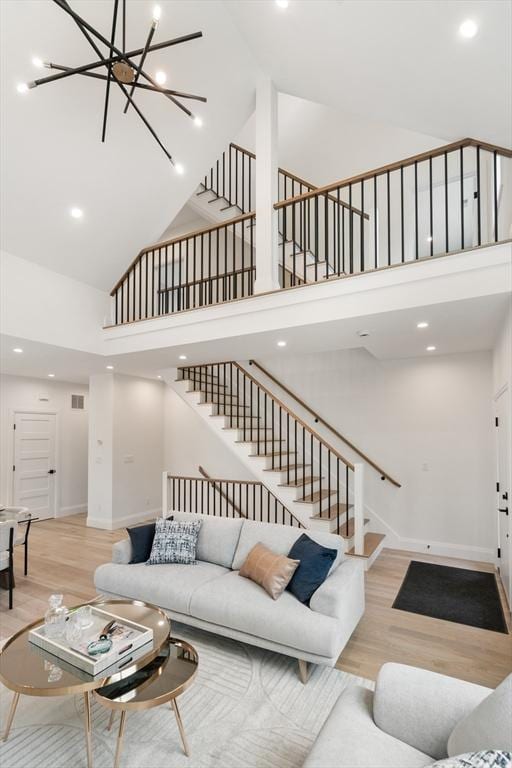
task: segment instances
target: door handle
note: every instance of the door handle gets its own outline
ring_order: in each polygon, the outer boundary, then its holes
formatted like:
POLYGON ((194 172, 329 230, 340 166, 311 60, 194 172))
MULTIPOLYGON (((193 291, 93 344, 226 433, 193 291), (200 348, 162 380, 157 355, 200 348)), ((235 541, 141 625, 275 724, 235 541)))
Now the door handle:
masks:
POLYGON ((504 508, 499 508, 498 511, 504 513, 508 516, 509 512, 508 507, 504 508))
POLYGON ((54 469, 50 469, 48 472, 48 474, 55 474, 56 472, 56 470, 54 469))

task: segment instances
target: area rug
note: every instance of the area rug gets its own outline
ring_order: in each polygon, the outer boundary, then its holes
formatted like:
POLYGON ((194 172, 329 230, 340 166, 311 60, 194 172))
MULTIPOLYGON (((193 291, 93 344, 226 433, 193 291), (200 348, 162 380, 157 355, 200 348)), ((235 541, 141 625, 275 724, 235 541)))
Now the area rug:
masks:
MULTIPOLYGON (((371 681, 331 668, 315 666, 307 684, 303 685, 297 677, 297 662, 290 658, 227 639, 196 629, 173 623, 172 635, 190 641, 199 652, 199 667, 197 680, 178 700, 191 751, 190 759, 183 754, 173 713, 168 706, 128 714, 120 768, 283 768, 297 768, 301 766, 317 735, 338 697, 346 687, 359 684, 369 688, 375 687, 371 681)), ((83 724, 83 706, 81 697, 42 699, 21 696, 9 741, 0 745, 0 768, 86 768, 86 757, 83 724)), ((110 768, 113 764, 117 734, 117 720, 111 732, 106 730, 110 713, 95 702, 92 707, 94 768, 110 768)), ((1 710, 4 724, 12 694, 3 688, 1 692, 1 710)))
POLYGON ((415 561, 411 561, 402 585, 393 605, 396 609, 503 633, 507 633, 507 627, 502 608, 495 576, 491 573, 415 561))

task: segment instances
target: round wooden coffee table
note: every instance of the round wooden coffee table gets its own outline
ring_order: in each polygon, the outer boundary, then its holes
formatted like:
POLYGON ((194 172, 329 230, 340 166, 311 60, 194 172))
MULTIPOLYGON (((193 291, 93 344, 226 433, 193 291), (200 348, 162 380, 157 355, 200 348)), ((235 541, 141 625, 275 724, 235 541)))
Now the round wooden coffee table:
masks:
POLYGON ((83 694, 85 713, 85 727, 88 768, 92 768, 92 733, 90 703, 91 692, 104 686, 119 681, 137 673, 159 656, 162 647, 166 646, 170 631, 170 621, 164 612, 158 608, 139 601, 132 601, 100 598, 88 603, 121 617, 149 627, 153 630, 153 640, 149 651, 130 662, 120 671, 109 676, 99 675, 93 676, 45 651, 28 640, 29 631, 42 623, 44 619, 33 622, 10 638, 0 652, 0 681, 14 693, 3 739, 7 740, 14 718, 20 695, 48 697, 83 694))
POLYGON ((122 680, 110 683, 95 691, 95 698, 112 711, 108 728, 111 728, 116 710, 121 712, 114 768, 118 768, 120 760, 127 712, 149 709, 169 702, 174 712, 184 751, 188 757, 190 753, 176 698, 188 688, 196 676, 198 665, 198 656, 196 650, 187 642, 171 637, 161 648, 159 653, 148 665, 122 680))

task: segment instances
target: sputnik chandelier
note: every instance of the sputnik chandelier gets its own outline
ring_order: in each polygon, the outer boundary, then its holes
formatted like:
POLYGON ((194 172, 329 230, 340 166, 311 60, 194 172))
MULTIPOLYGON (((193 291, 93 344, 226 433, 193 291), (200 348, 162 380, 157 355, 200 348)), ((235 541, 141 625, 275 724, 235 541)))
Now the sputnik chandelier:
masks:
POLYGON ((153 10, 153 16, 149 32, 144 47, 126 51, 126 0, 114 0, 110 41, 71 8, 67 0, 53 0, 65 13, 69 15, 99 58, 91 63, 75 67, 70 67, 34 59, 33 64, 60 71, 56 74, 18 85, 18 91, 22 93, 39 86, 76 75, 97 79, 106 82, 101 141, 105 142, 109 107, 111 83, 114 83, 122 92, 126 100, 124 111, 125 115, 130 105, 164 152, 178 173, 183 173, 183 166, 175 161, 134 100, 134 94, 138 89, 162 94, 194 121, 195 126, 202 126, 202 120, 183 104, 182 100, 208 101, 205 97, 169 89, 163 87, 166 77, 164 72, 157 72, 154 79, 144 68, 148 54, 202 37, 202 32, 196 32, 158 43, 153 43, 153 38, 161 16, 161 9, 157 5, 153 10), (122 49, 116 46, 116 33, 118 29, 118 12, 121 3, 121 25, 122 49), (107 48, 107 55, 99 48, 97 41, 107 48), (100 75, 98 68, 106 72, 100 75), (140 56, 139 63, 134 61, 140 56))

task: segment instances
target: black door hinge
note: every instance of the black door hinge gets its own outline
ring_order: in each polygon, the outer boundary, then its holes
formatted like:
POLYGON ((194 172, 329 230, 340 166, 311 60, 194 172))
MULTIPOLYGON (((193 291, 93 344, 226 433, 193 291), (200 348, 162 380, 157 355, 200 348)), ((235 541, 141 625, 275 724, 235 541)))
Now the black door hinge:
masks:
POLYGON ((497 549, 497 557, 500 558, 501 558, 501 549, 499 546, 497 549))
POLYGON ((496 482, 496 492, 499 492, 500 488, 499 482, 496 482))
POLYGON ((15 465, 13 465, 13 471, 15 471, 15 465))
POLYGON ((16 423, 13 424, 13 429, 16 430, 16 423))
POLYGON ((499 421, 498 417, 495 417, 495 426, 498 427, 499 425, 499 421))

